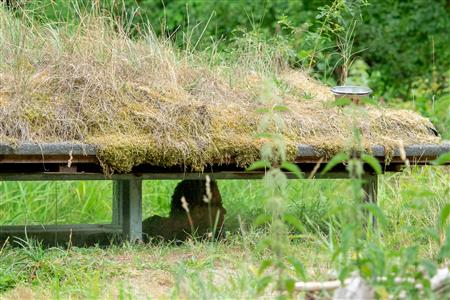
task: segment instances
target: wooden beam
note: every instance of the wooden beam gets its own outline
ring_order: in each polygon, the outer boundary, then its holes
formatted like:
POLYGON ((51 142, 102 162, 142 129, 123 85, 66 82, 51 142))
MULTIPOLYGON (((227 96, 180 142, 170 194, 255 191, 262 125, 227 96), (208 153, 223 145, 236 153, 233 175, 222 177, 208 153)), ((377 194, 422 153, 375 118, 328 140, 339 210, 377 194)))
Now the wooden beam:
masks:
POLYGON ((22 243, 21 240, 36 239, 40 241, 45 245, 75 245, 80 246, 97 244, 108 245, 115 241, 119 241, 122 231, 122 227, 109 224, 64 224, 62 225, 28 225, 0 226, 0 242, 4 242, 8 237, 11 244, 22 243))
MULTIPOLYGON (((184 173, 178 172, 168 173, 157 173, 115 174, 108 176, 101 173, 86 173, 82 172, 74 173, 47 172, 33 173, 0 173, 0 181, 56 181, 79 180, 129 180, 135 178, 139 178, 143 180, 172 180, 195 179, 201 180, 206 178, 207 175, 212 179, 218 180, 235 179, 242 179, 249 180, 260 179, 265 175, 265 171, 257 171, 247 172, 244 170, 239 171, 225 171, 198 173, 184 173)), ((315 174, 311 179, 343 179, 348 178, 348 173, 344 172, 329 172, 324 174, 315 174)), ((289 179, 298 179, 293 173, 285 172, 289 179)), ((310 178, 310 173, 304 173, 304 178, 306 179, 310 178)))
POLYGON ((62 164, 66 165, 71 164, 87 164, 89 163, 94 164, 98 164, 98 160, 96 156, 72 155, 67 154, 65 155, 50 155, 46 154, 44 155, 18 155, 0 155, 0 164, 62 164))
POLYGON ((70 231, 77 232, 93 233, 102 232, 121 232, 121 227, 116 225, 108 224, 57 224, 59 225, 51 224, 46 225, 4 225, 0 226, 0 234, 14 234, 22 232, 34 233, 39 232, 52 232, 54 233, 70 231))
POLYGON ((87 156, 95 156, 97 152, 96 146, 90 144, 72 143, 63 142, 59 143, 24 143, 17 145, 13 145, 5 143, 0 143, 0 155, 39 155, 43 156, 60 155, 67 155, 71 154, 75 156, 76 155, 87 156))
MULTIPOLYGON (((59 162, 64 163, 70 155, 75 160, 82 162, 86 160, 90 162, 94 161, 98 163, 97 156, 97 146, 89 144, 65 143, 25 143, 17 145, 12 145, 4 143, 0 143, 0 162, 10 163, 11 162, 32 160, 31 161, 59 162)), ((450 142, 444 141, 440 144, 423 144, 409 145, 404 147, 406 157, 419 163, 426 163, 442 154, 450 151, 450 142)), ((316 162, 322 157, 326 163, 326 154, 319 148, 310 145, 300 144, 297 147, 297 157, 295 162, 312 163, 316 162)), ((376 145, 370 149, 373 156, 383 161, 386 154, 386 150, 384 146, 376 145)), ((401 162, 400 156, 400 150, 396 148, 392 156, 392 161, 397 162, 401 162)), ((230 160, 230 165, 234 162, 230 160)))

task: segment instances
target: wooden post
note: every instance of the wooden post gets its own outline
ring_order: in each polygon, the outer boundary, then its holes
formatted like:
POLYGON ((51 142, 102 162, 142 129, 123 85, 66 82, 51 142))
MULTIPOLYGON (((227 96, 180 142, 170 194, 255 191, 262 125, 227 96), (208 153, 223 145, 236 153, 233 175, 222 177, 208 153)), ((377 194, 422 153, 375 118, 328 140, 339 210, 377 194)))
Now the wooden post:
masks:
MULTIPOLYGON (((364 181, 364 182, 362 186, 364 194, 363 199, 364 202, 369 203, 377 204, 378 186, 378 177, 376 174, 372 174, 367 176, 363 177, 364 181)), ((373 226, 376 226, 376 217, 372 215, 372 222, 373 226)))
POLYGON ((114 181, 113 219, 113 224, 120 224, 122 227, 122 235, 123 239, 132 242, 142 241, 142 180, 137 178, 114 181))

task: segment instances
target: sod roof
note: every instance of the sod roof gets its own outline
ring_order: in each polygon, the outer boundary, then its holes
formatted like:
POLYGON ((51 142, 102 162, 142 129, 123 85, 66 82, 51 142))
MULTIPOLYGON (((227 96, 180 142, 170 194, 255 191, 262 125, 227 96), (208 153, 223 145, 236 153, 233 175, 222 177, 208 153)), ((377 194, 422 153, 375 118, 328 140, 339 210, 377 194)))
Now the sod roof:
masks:
POLYGON ((361 135, 359 143, 368 149, 375 145, 381 145, 388 149, 414 144, 437 144, 441 139, 433 133, 434 127, 429 120, 412 111, 390 109, 380 105, 336 106, 329 88, 314 80, 304 72, 290 69, 270 45, 260 44, 237 48, 233 59, 219 61, 212 50, 208 55, 176 50, 167 43, 147 34, 138 39, 130 39, 107 20, 100 18, 86 18, 80 25, 60 26, 25 24, 0 9, 0 143, 59 142, 96 144, 99 158, 107 171, 128 172, 133 166, 144 163, 160 166, 183 165, 194 170, 202 170, 206 164, 232 162, 243 166, 259 159, 259 150, 265 139, 257 136, 259 125, 265 122, 273 107, 287 107, 279 123, 285 126, 273 129, 282 132, 287 149, 288 159, 295 156, 298 144, 312 145, 329 155, 355 146, 354 129, 358 129, 361 135), (267 115, 259 113, 261 107, 269 108, 267 115))

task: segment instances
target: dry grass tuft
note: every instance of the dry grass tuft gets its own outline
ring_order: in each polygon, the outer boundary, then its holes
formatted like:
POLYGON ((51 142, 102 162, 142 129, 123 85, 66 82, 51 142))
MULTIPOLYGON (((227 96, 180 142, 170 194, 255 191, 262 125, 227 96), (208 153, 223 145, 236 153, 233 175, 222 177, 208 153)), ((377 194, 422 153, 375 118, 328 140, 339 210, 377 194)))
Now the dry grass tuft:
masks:
POLYGON ((291 110, 285 115, 286 129, 286 142, 293 156, 295 145, 300 143, 314 145, 328 152, 334 152, 352 144, 352 125, 361 130, 364 146, 378 144, 394 147, 401 140, 404 145, 415 143, 438 143, 440 139, 430 133, 429 127, 433 127, 429 121, 413 112, 373 107, 341 108, 334 106, 328 89, 301 72, 288 69, 275 51, 269 51, 268 45, 260 44, 249 47, 247 54, 240 50, 234 61, 212 64, 201 55, 178 51, 165 41, 159 41, 150 33, 134 41, 116 30, 110 19, 98 17, 85 17, 79 26, 26 25, 0 9, 0 141, 13 143, 30 142, 55 142, 66 141, 98 144, 99 158, 109 171, 128 172, 135 164, 146 163, 163 166, 184 165, 195 170, 202 170, 205 164, 234 162, 244 166, 258 158, 261 141, 254 137, 261 116, 256 112, 259 105, 258 98, 266 78, 275 78, 276 87, 272 92, 291 110))

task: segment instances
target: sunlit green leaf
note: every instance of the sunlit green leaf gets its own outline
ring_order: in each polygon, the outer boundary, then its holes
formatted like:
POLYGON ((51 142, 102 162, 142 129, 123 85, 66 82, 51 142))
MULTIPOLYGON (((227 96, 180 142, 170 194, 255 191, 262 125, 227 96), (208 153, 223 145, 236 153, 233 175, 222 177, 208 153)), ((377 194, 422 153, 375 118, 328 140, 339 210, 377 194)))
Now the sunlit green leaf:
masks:
POLYGON ((343 98, 339 98, 335 100, 334 104, 337 106, 341 107, 350 105, 352 102, 349 98, 341 97, 343 98))
POLYGON ((287 106, 283 105, 275 105, 273 108, 274 111, 280 112, 284 112, 289 111, 289 108, 287 106))
POLYGON ((444 153, 439 156, 438 158, 431 162, 435 165, 443 165, 447 163, 450 163, 450 151, 445 153, 444 153))
POLYGON ((446 222, 450 215, 450 204, 446 204, 442 209, 439 216, 439 230, 443 231, 445 226, 446 222))
POLYGON ((366 163, 372 167, 372 169, 377 173, 375 174, 380 174, 382 173, 382 169, 381 165, 377 159, 374 156, 366 154, 362 154, 361 159, 366 163))
POLYGON ((285 289, 290 293, 293 293, 295 289, 295 281, 293 279, 287 278, 289 279, 285 279, 284 282, 285 289))
POLYGON ((306 277, 306 273, 304 265, 295 257, 291 256, 287 258, 288 261, 293 267, 297 276, 303 279, 307 278, 306 277))
POLYGON ((364 97, 361 99, 361 103, 365 104, 376 105, 378 104, 378 100, 375 98, 368 97, 364 97))
POLYGON ((367 260, 363 261, 362 259, 359 263, 360 264, 359 269, 360 272, 363 277, 367 278, 372 276, 372 269, 368 263, 367 264, 367 260))
POLYGON ((266 269, 270 267, 273 263, 272 259, 267 259, 263 260, 260 264, 258 271, 258 275, 262 275, 266 269))
POLYGON ((349 159, 349 155, 346 153, 341 152, 341 153, 336 154, 327 164, 321 173, 322 174, 324 174, 331 170, 331 169, 337 165, 346 161, 349 159))
POLYGON ((260 214, 262 215, 257 216, 255 220, 254 219, 254 224, 255 226, 259 226, 269 222, 271 221, 271 216, 264 214, 260 214))
POLYGON ((266 289, 268 285, 272 282, 272 276, 265 276, 261 278, 257 281, 257 292, 260 293, 266 289))
POLYGON ((301 232, 303 232, 305 228, 299 219, 291 215, 284 215, 283 218, 285 222, 291 225, 297 230, 301 232))
POLYGON ((257 136, 255 137, 259 138, 272 139, 276 137, 273 133, 262 132, 255 135, 257 136))
POLYGON ((311 51, 302 50, 300 51, 299 51, 297 55, 298 55, 300 59, 304 59, 308 58, 311 54, 311 51))
POLYGON ((266 160, 260 160, 251 164, 246 170, 247 171, 253 171, 263 169, 267 169, 271 167, 270 163, 266 160))
POLYGON ((269 109, 267 108, 257 108, 256 110, 257 112, 262 114, 270 112, 269 111, 269 109))
POLYGON ((288 170, 286 171, 293 173, 298 179, 303 178, 303 175, 300 169, 296 164, 285 161, 280 165, 281 169, 288 170))

